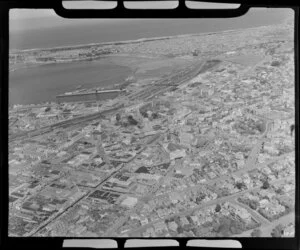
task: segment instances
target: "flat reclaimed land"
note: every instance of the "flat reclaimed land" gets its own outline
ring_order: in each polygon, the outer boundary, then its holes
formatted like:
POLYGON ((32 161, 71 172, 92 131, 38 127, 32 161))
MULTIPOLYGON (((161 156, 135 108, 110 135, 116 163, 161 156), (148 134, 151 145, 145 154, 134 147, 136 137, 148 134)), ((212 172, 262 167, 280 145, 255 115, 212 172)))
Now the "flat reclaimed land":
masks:
POLYGON ((9 110, 9 236, 108 237, 290 237, 294 236, 295 178, 294 111, 294 51, 293 25, 290 19, 278 25, 205 34, 198 34, 59 48, 17 51, 10 54, 10 71, 44 64, 91 60, 110 60, 120 65, 128 66, 134 70, 132 77, 123 87, 126 91, 113 100, 103 102, 45 103, 37 105, 17 105, 9 110))

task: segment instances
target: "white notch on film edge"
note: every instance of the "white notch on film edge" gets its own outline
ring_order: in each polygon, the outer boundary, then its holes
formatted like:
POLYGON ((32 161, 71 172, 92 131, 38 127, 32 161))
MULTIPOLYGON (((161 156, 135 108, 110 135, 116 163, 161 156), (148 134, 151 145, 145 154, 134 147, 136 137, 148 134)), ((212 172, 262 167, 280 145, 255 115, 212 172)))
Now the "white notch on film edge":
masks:
POLYGON ((96 240, 90 239, 83 240, 77 239, 79 240, 74 239, 71 240, 64 240, 63 243, 63 247, 81 247, 100 248, 118 248, 118 245, 116 241, 115 240, 107 239, 94 239, 96 240))
MULTIPOLYGON (((64 240, 63 247, 82 247, 103 248, 118 248, 118 243, 114 240, 105 239, 101 240, 64 240)), ((237 240, 190 240, 186 243, 188 247, 208 247, 229 248, 242 248, 241 243, 237 240)), ((146 239, 142 239, 140 240, 126 240, 124 248, 139 247, 156 247, 160 246, 162 247, 167 246, 171 246, 178 247, 179 245, 178 241, 174 240, 168 240, 146 239)))
POLYGON ((62 1, 62 6, 66 9, 112 9, 116 7, 117 5, 117 1, 93 1, 89 0, 87 1, 62 1))
POLYGON ((242 247, 241 243, 237 240, 190 240, 187 242, 187 246, 190 247, 210 247, 227 248, 242 248, 242 247))

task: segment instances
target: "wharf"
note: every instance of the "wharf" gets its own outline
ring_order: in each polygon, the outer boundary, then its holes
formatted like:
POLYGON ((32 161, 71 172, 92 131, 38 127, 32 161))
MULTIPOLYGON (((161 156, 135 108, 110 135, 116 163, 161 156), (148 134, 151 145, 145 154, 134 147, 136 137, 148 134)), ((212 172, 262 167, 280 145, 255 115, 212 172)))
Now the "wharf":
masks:
POLYGON ((91 101, 102 101, 104 100, 116 98, 119 94, 124 92, 127 90, 116 89, 112 89, 114 90, 105 90, 89 92, 85 92, 79 93, 81 92, 76 92, 68 94, 57 95, 56 98, 58 103, 63 102, 79 102, 84 101, 82 102, 91 101))

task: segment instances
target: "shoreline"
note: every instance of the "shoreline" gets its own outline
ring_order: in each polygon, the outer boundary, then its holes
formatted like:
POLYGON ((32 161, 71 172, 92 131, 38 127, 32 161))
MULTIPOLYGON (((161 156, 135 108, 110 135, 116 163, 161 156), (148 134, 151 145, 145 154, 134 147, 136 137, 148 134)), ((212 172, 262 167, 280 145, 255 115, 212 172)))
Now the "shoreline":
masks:
POLYGON ((114 46, 131 44, 148 42, 155 41, 174 39, 179 38, 199 36, 219 35, 242 31, 246 31, 263 28, 271 27, 284 24, 287 19, 285 19, 281 22, 277 24, 265 25, 247 28, 233 29, 213 32, 193 33, 179 35, 169 36, 152 37, 146 38, 141 38, 133 40, 127 40, 115 41, 99 43, 92 43, 75 45, 63 46, 59 46, 47 48, 43 48, 23 49, 12 49, 9 53, 9 54, 40 51, 47 51, 51 52, 51 50, 68 50, 84 48, 92 46, 114 46))

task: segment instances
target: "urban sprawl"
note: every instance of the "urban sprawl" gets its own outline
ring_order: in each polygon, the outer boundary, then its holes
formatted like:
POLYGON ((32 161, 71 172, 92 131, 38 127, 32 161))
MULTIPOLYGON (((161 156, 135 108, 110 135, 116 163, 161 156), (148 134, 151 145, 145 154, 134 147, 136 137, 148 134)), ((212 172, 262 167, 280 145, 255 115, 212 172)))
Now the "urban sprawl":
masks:
POLYGON ((10 65, 11 69, 29 64, 58 63, 80 60, 99 60, 103 57, 116 56, 125 60, 129 56, 143 59, 181 62, 176 69, 147 82, 137 79, 127 84, 125 90, 118 97, 108 101, 47 103, 27 105, 16 105, 9 110, 9 236, 117 237, 294 237, 295 176, 294 112, 294 67, 293 26, 290 20, 279 25, 208 34, 173 37, 115 44, 98 44, 58 49, 19 51, 10 54, 10 65))

